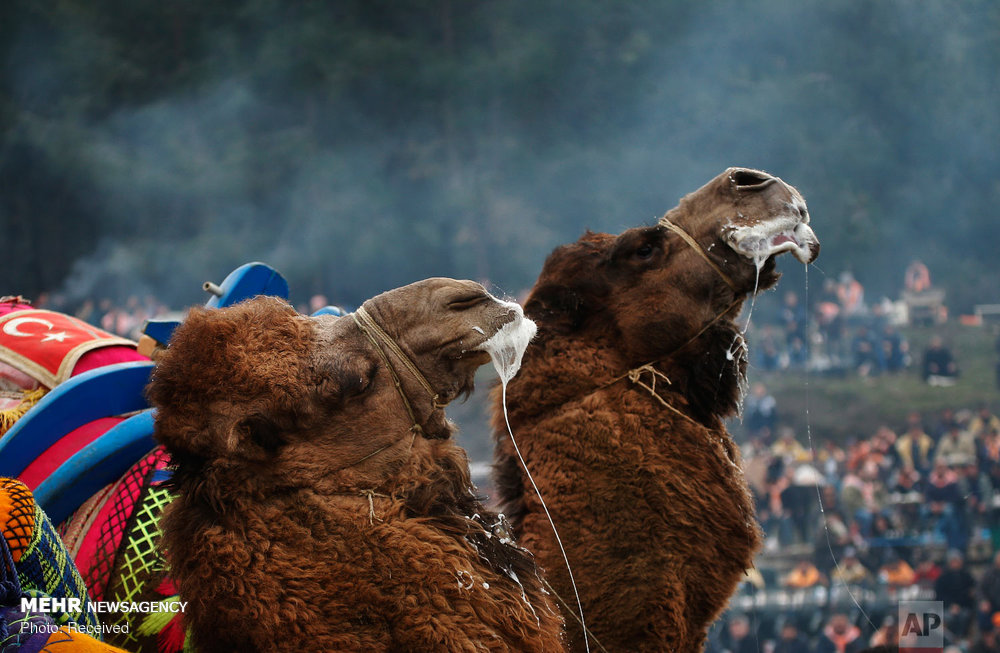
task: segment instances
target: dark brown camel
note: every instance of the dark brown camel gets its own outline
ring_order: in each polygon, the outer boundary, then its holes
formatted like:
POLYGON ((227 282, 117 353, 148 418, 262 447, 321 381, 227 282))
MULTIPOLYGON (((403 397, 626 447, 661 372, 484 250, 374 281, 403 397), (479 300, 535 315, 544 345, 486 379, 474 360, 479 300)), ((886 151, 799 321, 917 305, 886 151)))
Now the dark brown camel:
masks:
MULTIPOLYGON (((655 226, 629 229, 618 236, 588 232, 575 243, 559 247, 550 255, 524 307, 540 329, 507 393, 512 429, 564 541, 591 634, 591 651, 700 651, 708 626, 724 608, 760 545, 760 534, 737 448, 722 421, 737 412, 745 383, 746 351, 740 328, 734 322, 748 293, 772 287, 777 281, 774 256, 789 250, 802 262, 812 262, 820 247, 809 225, 805 202, 796 190, 776 177, 754 170, 733 167, 684 199, 655 226)), ((563 604, 573 650, 585 650, 569 577, 548 521, 514 453, 498 403, 495 410, 496 477, 501 503, 522 545, 532 551, 563 604)))

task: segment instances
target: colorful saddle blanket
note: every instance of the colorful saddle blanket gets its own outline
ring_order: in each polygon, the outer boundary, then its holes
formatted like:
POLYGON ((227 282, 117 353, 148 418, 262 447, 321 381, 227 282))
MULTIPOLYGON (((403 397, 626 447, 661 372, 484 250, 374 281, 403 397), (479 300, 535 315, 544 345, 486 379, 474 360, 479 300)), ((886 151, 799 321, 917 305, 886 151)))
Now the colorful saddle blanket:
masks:
POLYGON ((159 446, 130 468, 121 479, 87 501, 60 528, 63 538, 95 600, 114 603, 157 603, 162 609, 149 612, 116 612, 101 616, 107 624, 120 626, 118 633, 109 633, 107 640, 133 651, 156 651, 160 653, 178 653, 185 649, 186 634, 180 602, 176 589, 167 575, 167 565, 159 546, 161 515, 173 497, 167 486, 169 455, 159 446))
MULTIPOLYGON (((0 438, 6 433, 38 403, 52 388, 78 374, 113 364, 134 361, 148 361, 147 357, 136 352, 134 342, 110 334, 71 316, 51 311, 37 310, 19 298, 5 298, 0 301, 0 438)), ((44 451, 39 451, 35 460, 17 476, 31 488, 35 488, 60 465, 123 419, 116 416, 108 416, 84 424, 64 435, 44 451)))
POLYGON ((0 477, 0 653, 14 652, 57 651, 111 652, 120 650, 101 642, 102 628, 78 571, 56 532, 26 486, 15 479, 0 477))

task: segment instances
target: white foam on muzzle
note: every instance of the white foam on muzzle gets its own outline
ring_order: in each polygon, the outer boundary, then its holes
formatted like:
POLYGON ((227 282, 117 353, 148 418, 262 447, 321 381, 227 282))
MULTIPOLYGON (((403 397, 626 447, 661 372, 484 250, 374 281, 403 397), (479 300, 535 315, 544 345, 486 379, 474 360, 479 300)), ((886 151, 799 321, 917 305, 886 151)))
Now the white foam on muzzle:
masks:
POLYGON ((524 317, 522 308, 516 303, 497 300, 502 305, 507 307, 515 315, 514 319, 505 324, 479 348, 490 355, 496 370, 504 386, 514 377, 520 367, 524 352, 527 346, 536 333, 537 328, 534 322, 524 317))
POLYGON ((525 350, 537 331, 537 327, 534 322, 524 316, 521 307, 516 303, 497 300, 501 304, 507 306, 515 315, 514 319, 503 326, 478 349, 488 352, 502 383, 502 399, 505 421, 514 449, 547 517, 563 557, 574 593, 579 613, 579 619, 584 632, 585 649, 589 653, 589 632, 586 627, 582 606, 571 567, 564 547, 551 515, 536 483, 530 472, 517 444, 509 420, 506 397, 507 385, 520 368, 525 350))

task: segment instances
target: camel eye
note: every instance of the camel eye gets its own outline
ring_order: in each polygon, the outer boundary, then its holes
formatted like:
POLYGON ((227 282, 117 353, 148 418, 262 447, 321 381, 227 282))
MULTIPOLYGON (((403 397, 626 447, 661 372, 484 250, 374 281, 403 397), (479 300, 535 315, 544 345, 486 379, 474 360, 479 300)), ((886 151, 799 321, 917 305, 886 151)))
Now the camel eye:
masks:
POLYGON ((448 304, 448 308, 454 310, 465 310, 479 305, 489 299, 489 296, 484 294, 475 294, 477 295, 464 296, 451 301, 448 304))
POLYGON ((654 248, 652 244, 646 243, 638 248, 635 253, 636 257, 643 259, 647 259, 651 257, 654 251, 654 248))

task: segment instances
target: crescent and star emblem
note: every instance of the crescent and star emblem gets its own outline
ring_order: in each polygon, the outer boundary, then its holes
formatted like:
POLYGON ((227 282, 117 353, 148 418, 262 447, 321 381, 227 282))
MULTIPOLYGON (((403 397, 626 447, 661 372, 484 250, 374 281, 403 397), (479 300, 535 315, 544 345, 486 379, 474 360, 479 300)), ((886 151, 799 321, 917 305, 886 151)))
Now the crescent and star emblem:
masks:
POLYGON ((50 322, 44 319, 29 316, 16 318, 6 321, 3 325, 3 332, 11 336, 20 337, 32 337, 38 335, 43 335, 41 342, 57 341, 62 342, 66 339, 73 336, 64 331, 52 332, 54 325, 50 322), (19 327, 28 323, 36 323, 44 325, 47 331, 44 335, 38 332, 25 332, 20 330, 19 327))

